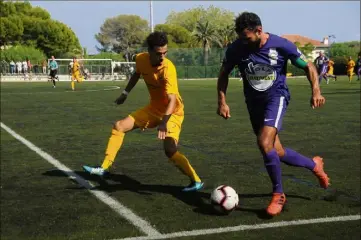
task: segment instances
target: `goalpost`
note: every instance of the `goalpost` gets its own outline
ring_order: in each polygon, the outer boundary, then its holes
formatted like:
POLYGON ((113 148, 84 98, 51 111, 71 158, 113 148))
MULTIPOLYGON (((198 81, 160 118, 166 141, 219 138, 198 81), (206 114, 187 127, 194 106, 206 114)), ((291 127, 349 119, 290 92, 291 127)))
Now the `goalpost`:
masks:
MULTIPOLYGON (((135 70, 135 62, 116 62, 111 59, 77 59, 81 66, 82 66, 82 70, 87 72, 92 80, 129 80, 130 76, 135 70)), ((58 75, 68 75, 70 78, 71 72, 71 67, 70 63, 71 63, 73 59, 54 59, 58 64, 58 75)), ((48 67, 51 60, 52 59, 48 59, 48 67)))

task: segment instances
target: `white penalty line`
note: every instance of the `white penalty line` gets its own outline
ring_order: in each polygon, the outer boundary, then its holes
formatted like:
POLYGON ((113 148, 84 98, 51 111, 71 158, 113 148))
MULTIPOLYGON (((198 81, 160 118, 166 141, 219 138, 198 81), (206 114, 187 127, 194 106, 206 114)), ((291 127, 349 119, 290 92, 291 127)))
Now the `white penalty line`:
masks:
POLYGON ((8 132, 12 136, 18 140, 30 149, 35 152, 48 162, 66 174, 72 179, 76 181, 82 186, 84 187, 97 198, 104 203, 117 213, 139 229, 143 233, 149 236, 157 236, 161 235, 156 229, 152 227, 150 223, 138 216, 131 210, 104 192, 99 190, 95 190, 93 186, 90 183, 53 157, 35 145, 18 134, 7 126, 1 121, 1 128, 8 132))
POLYGON ((282 221, 270 223, 263 224, 245 225, 241 225, 230 227, 217 228, 209 229, 202 229, 196 230, 175 232, 156 236, 128 237, 130 238, 112 239, 114 240, 151 240, 166 239, 186 237, 205 235, 225 233, 232 232, 250 230, 262 229, 283 227, 292 226, 296 226, 303 225, 321 223, 337 222, 348 221, 355 221, 361 219, 361 215, 351 215, 347 216, 328 217, 311 219, 302 220, 282 221))

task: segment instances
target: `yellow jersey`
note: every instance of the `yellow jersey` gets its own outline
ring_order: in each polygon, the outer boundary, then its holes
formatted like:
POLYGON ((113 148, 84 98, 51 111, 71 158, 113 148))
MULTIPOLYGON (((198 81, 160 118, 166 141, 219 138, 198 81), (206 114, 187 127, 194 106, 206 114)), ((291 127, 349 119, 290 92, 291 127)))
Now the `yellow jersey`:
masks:
POLYGON ((156 66, 154 67, 151 65, 149 53, 141 53, 136 55, 136 72, 142 76, 147 86, 150 97, 150 104, 154 110, 158 114, 164 114, 168 105, 168 94, 176 94, 176 106, 173 114, 181 116, 185 115, 184 114, 184 107, 183 102, 178 89, 177 75, 175 66, 169 59, 165 58, 160 66, 156 66))
POLYGON ((73 65, 72 71, 72 75, 79 75, 80 73, 80 65, 78 61, 75 61, 73 65))
POLYGON ((333 69, 334 63, 332 60, 329 60, 328 65, 329 69, 333 69))
POLYGON ((353 60, 349 60, 347 64, 347 71, 348 71, 352 70, 355 66, 355 62, 353 60))

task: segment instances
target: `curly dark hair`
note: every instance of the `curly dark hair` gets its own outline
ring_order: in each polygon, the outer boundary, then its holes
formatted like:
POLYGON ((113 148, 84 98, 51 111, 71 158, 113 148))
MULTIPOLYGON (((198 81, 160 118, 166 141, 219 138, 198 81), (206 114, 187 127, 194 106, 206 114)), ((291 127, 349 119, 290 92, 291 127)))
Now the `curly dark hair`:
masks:
POLYGON ((262 26, 261 20, 257 14, 250 12, 242 12, 235 20, 235 29, 237 33, 241 33, 244 29, 253 30, 255 30, 257 26, 262 26))
POLYGON ((166 33, 164 32, 154 31, 156 32, 150 33, 146 40, 147 44, 149 49, 155 49, 153 48, 157 46, 160 47, 164 46, 169 43, 168 42, 168 41, 166 33))

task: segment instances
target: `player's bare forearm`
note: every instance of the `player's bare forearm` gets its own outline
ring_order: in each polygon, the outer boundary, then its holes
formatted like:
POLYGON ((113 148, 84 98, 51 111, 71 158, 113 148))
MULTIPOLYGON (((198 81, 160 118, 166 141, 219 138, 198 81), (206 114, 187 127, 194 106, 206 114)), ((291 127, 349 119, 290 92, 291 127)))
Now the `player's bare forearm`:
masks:
POLYGON ((140 74, 136 73, 134 73, 131 77, 125 89, 125 91, 129 93, 132 90, 139 80, 140 76, 140 74))
POLYGON ((225 119, 227 119, 231 117, 229 107, 226 102, 226 93, 229 81, 228 74, 225 70, 223 65, 220 71, 217 83, 218 103, 217 114, 219 115, 225 119))
POLYGON ((307 77, 307 78, 311 85, 312 93, 313 94, 317 93, 318 94, 320 93, 319 80, 319 78, 316 67, 314 65, 312 62, 308 62, 306 67, 305 70, 307 77))
POLYGON ((158 127, 158 138, 161 139, 165 139, 166 137, 167 127, 167 123, 175 109, 176 105, 176 95, 174 94, 168 94, 168 103, 166 111, 158 127))
POLYGON ((217 83, 218 102, 218 105, 221 105, 226 103, 226 93, 228 85, 229 79, 228 75, 224 70, 224 68, 223 65, 220 71, 217 83))
POLYGON ((312 108, 318 108, 324 105, 326 100, 325 99, 321 94, 321 93, 318 80, 319 75, 318 77, 317 71, 314 65, 310 62, 308 62, 306 68, 305 66, 305 71, 307 75, 307 77, 311 85, 312 90, 311 105, 312 108))
POLYGON ((174 112, 176 105, 176 95, 174 94, 168 94, 168 103, 166 111, 164 115, 170 115, 174 112))

